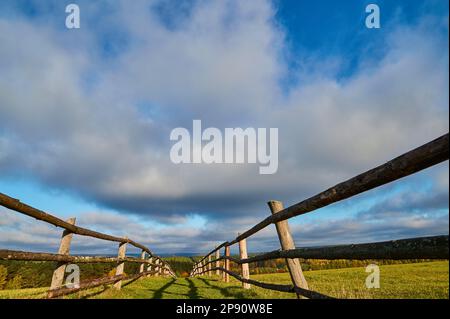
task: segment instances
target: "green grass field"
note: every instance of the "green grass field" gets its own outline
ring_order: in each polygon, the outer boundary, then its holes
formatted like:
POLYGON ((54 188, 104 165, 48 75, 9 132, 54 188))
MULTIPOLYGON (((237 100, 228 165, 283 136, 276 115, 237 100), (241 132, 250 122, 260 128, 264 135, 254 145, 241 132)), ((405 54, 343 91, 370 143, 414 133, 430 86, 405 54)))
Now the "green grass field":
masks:
MULTIPOLYGON (((338 298, 432 298, 449 299, 449 265, 448 261, 392 265, 380 266, 380 289, 366 289, 365 284, 365 279, 367 275, 364 268, 351 268, 310 271, 305 272, 305 276, 311 289, 338 298)), ((214 276, 192 278, 145 278, 129 283, 125 283, 122 291, 116 291, 107 287, 98 288, 68 296, 68 298, 121 298, 126 299, 143 298, 198 299, 269 298, 295 298, 295 294, 282 293, 255 287, 249 290, 242 289, 240 283, 233 279, 227 285, 214 276)), ((0 291, 0 298, 42 298, 45 294, 46 288, 38 288, 36 289, 8 290, 0 291)), ((252 279, 266 282, 290 284, 290 279, 288 273, 276 274, 254 275, 252 279)))

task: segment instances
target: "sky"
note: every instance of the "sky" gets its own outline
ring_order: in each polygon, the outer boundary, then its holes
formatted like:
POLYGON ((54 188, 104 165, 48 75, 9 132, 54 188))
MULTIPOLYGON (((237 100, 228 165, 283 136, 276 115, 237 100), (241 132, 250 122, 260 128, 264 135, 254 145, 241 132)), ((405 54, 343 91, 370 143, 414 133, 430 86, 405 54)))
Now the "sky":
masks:
MULTIPOLYGON (((127 236, 162 254, 193 253, 200 254, 246 230, 269 215, 268 200, 279 200, 289 206, 447 133, 449 129, 448 1, 444 0, 252 1, 223 0, 219 1, 186 0, 178 1, 79 0, 81 29, 67 29, 65 7, 69 2, 57 0, 0 0, 0 192, 64 219, 77 217, 77 225, 119 236, 127 236), (205 127, 279 128, 279 168, 274 175, 260 175, 254 164, 175 164, 170 161, 170 131, 177 127, 191 128, 193 119, 200 119, 205 127), (380 7, 381 29, 367 29, 365 6, 374 2, 380 7)), ((449 169, 448 161, 414 175, 289 221, 297 247, 378 241, 423 236, 449 234, 449 169)), ((0 207, 0 247, 4 249, 53 252, 57 249, 62 230, 0 207)), ((114 253, 117 247, 113 243, 74 236, 72 253, 114 253)), ((278 249, 279 245, 273 224, 248 240, 248 251, 255 252, 278 249)))

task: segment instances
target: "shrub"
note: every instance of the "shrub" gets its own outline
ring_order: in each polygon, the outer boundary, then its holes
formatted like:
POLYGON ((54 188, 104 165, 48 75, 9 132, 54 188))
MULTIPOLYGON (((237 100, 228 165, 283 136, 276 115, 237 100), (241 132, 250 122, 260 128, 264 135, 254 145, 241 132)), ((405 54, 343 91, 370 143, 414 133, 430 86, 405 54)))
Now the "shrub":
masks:
POLYGON ((0 266, 0 289, 3 289, 5 286, 7 282, 7 277, 8 271, 7 273, 7 268, 1 265, 0 266))
POLYGON ((111 269, 108 273, 108 275, 106 276, 110 277, 114 277, 116 274, 116 269, 111 269))
POLYGON ((21 289, 23 284, 23 281, 22 276, 18 275, 17 275, 13 277, 13 279, 8 281, 5 287, 5 289, 21 289))

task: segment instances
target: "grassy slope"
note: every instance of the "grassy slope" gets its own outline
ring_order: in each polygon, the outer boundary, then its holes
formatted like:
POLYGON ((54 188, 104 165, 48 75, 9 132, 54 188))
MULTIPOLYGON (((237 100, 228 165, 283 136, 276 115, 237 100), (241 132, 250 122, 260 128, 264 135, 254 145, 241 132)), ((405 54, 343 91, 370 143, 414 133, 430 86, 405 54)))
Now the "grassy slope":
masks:
MULTIPOLYGON (((448 298, 449 288, 449 262, 437 262, 380 266, 381 287, 377 289, 365 289, 365 279, 367 275, 364 268, 353 268, 312 271, 304 272, 311 289, 339 298, 448 298)), ((116 291, 109 289, 100 288, 71 296, 72 298, 191 298, 294 298, 293 294, 281 293, 254 287, 250 290, 242 290, 239 282, 232 280, 230 284, 226 284, 213 277, 202 277, 200 278, 180 278, 176 280, 169 278, 156 278, 142 279, 125 285, 121 291, 116 291)), ((0 298, 38 298, 43 296, 45 288, 17 290, 0 291, 0 298)), ((279 274, 255 275, 252 279, 268 282, 290 284, 289 274, 279 274)))

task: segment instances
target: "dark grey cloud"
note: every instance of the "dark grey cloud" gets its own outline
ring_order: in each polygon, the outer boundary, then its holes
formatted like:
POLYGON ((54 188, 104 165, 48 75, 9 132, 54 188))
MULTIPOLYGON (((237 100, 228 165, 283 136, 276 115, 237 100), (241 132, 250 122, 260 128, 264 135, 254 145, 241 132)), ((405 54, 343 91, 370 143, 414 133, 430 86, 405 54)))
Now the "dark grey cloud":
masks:
POLYGON ((404 193, 398 196, 394 196, 385 200, 379 202, 368 210, 359 213, 357 218, 367 219, 386 218, 400 216, 406 212, 426 214, 433 213, 436 211, 448 210, 449 204, 449 193, 445 189, 440 192, 436 193, 432 191, 424 193, 422 192, 412 192, 404 193))

